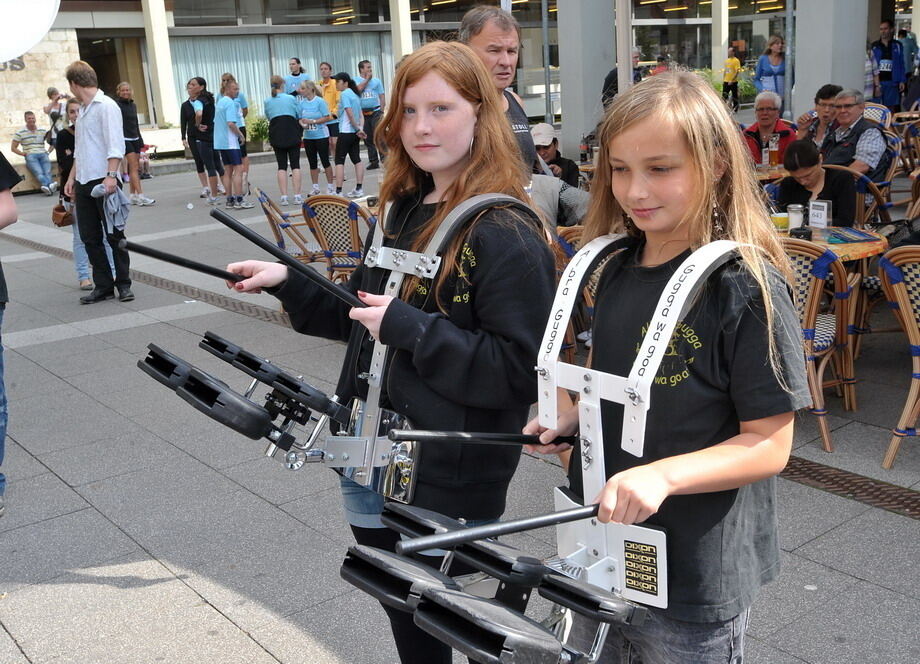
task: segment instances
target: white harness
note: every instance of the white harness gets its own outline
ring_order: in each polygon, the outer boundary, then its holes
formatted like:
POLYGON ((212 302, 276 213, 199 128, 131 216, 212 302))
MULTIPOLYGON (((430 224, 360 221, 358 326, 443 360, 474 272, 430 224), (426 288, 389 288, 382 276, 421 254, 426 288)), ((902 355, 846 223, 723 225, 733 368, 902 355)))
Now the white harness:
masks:
MULTIPOLYGON (((557 387, 579 393, 579 434, 584 498, 589 501, 599 494, 608 480, 604 460, 601 401, 620 403, 624 408, 621 443, 622 449, 638 457, 643 456, 647 414, 650 407, 650 390, 676 325, 683 318, 694 301, 693 297, 704 284, 711 273, 732 258, 738 243, 722 240, 713 242, 695 251, 679 266, 663 291, 629 376, 618 376, 562 362, 559 357, 563 339, 573 308, 587 278, 603 258, 624 245, 625 235, 608 235, 592 240, 574 256, 563 272, 538 357, 539 421, 543 427, 555 428, 558 414, 557 387)), ((554 566, 593 585, 618 592, 627 599, 662 608, 667 606, 667 572, 666 533, 654 527, 610 523, 606 525, 592 519, 557 526, 558 557, 554 566)), ((557 511, 580 506, 567 491, 556 488, 555 505, 557 511)))

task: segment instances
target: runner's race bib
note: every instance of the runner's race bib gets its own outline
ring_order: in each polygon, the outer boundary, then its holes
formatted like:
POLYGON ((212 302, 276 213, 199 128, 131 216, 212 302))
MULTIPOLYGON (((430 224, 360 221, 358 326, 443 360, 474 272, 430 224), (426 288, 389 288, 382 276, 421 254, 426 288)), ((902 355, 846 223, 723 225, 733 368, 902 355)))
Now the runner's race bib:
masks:
POLYGON ((893 61, 889 59, 883 59, 879 61, 879 72, 892 72, 892 65, 893 61))

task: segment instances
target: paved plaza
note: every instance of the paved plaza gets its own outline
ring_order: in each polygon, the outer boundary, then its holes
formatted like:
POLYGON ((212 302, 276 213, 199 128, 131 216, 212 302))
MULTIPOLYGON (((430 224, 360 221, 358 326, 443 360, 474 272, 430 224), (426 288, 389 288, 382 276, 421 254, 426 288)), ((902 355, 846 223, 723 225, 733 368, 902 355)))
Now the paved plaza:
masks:
MULTIPOLYGON (((209 329, 332 393, 345 346, 298 334, 276 322, 277 303, 270 295, 237 296, 214 278, 134 255, 136 301, 81 306, 70 251, 71 231, 50 225, 51 198, 17 196, 21 220, 0 234, 0 254, 11 297, 2 326, 10 417, 4 473, 8 476, 7 513, 0 521, 0 664, 186 664, 392 664, 398 661, 383 615, 372 599, 340 579, 338 570, 351 536, 343 520, 335 473, 313 465, 295 473, 263 455, 264 446, 216 424, 140 371, 136 365, 153 342, 244 391, 249 379, 197 346, 203 332, 209 329)), ((747 643, 748 660, 756 664, 909 664, 920 660, 920 521, 783 478, 778 483, 783 570, 779 580, 766 588, 754 608, 747 643)), ((857 366, 859 410, 845 413, 839 398, 828 398, 835 453, 823 453, 811 414, 800 414, 794 455, 920 492, 920 444, 907 438, 891 471, 880 468, 882 457, 906 396, 911 360, 903 334, 868 335, 857 366)), ((127 228, 128 239, 215 265, 266 255, 209 217, 193 172, 157 176, 143 185, 158 204, 133 210, 127 228)), ((545 459, 524 455, 511 489, 507 519, 551 510, 551 488, 564 480, 559 466, 545 459)), ((553 553, 553 531, 548 529, 507 539, 541 557, 553 553)), ((251 183, 275 191, 275 166, 267 163, 253 166, 251 183)), ((233 212, 252 229, 270 236, 260 209, 233 212)), ((368 194, 376 193, 379 171, 372 171, 364 184, 368 194)), ((530 613, 543 618, 548 605, 534 601, 530 613)))

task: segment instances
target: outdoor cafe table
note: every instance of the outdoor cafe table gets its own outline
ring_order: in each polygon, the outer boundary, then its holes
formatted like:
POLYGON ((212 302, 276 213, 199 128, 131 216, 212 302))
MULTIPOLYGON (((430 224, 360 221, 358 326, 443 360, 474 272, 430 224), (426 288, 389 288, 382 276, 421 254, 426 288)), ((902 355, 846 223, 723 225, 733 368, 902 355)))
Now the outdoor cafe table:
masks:
POLYGON ((887 239, 878 233, 864 229, 858 229, 863 233, 878 239, 853 242, 832 242, 831 239, 834 227, 829 228, 812 228, 812 242, 830 250, 844 262, 867 259, 885 252, 888 247, 887 239))
POLYGON ((762 184, 772 182, 784 178, 790 174, 785 168, 779 167, 772 167, 764 168, 759 166, 756 168, 757 178, 762 184))

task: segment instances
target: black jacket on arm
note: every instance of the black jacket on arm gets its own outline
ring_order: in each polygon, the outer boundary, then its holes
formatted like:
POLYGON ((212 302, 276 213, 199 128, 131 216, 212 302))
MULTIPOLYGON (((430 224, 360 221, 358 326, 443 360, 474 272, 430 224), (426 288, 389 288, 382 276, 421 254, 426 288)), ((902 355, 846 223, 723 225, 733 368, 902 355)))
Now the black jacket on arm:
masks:
MULTIPOLYGON (((424 429, 518 433, 526 422, 530 405, 536 400, 537 387, 534 363, 555 290, 554 261, 537 219, 521 221, 521 213, 494 208, 483 214, 460 252, 459 273, 446 278, 441 291, 443 314, 428 291, 429 282, 422 282, 412 303, 393 300, 381 325, 381 338, 389 347, 382 404, 408 417, 415 428, 424 429)), ((505 494, 520 457, 519 447, 426 442, 421 449, 414 504, 455 517, 487 519, 500 517, 505 507, 505 494)), ((289 312, 294 329, 307 334, 349 341, 337 388, 339 399, 365 398, 368 384, 358 375, 367 370, 372 342, 365 327, 348 319, 348 306, 293 271, 290 279, 274 292, 289 312)), ((397 237, 384 239, 384 245, 408 248, 418 228, 434 214, 435 205, 422 205, 413 197, 398 201, 390 215, 389 232, 397 237)), ((346 288, 381 294, 388 271, 360 266, 353 275, 346 288)))

